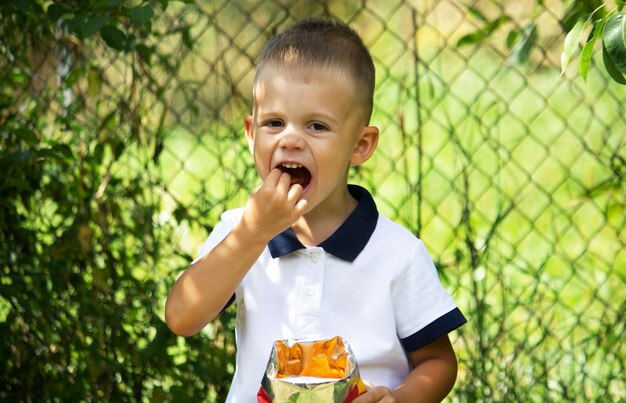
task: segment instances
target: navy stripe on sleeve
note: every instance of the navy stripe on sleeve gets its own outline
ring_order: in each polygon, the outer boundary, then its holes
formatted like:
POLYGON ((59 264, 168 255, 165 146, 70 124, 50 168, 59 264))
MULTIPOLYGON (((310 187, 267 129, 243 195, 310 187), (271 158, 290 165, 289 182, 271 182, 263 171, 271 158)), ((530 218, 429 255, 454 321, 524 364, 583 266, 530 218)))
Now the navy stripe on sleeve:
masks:
POLYGON ((402 343, 406 351, 414 351, 434 341, 440 337, 454 330, 468 321, 466 319, 458 308, 456 308, 445 314, 414 334, 401 340, 402 343))

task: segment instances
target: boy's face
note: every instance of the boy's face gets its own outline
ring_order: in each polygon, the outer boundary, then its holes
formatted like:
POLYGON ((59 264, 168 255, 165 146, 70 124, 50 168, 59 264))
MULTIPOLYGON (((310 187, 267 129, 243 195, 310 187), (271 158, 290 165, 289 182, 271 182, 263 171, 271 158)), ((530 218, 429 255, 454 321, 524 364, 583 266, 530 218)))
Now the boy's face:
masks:
POLYGON ((263 73, 257 82, 254 93, 254 115, 244 118, 247 139, 253 153, 256 167, 263 181, 272 169, 279 169, 290 174, 293 183, 299 183, 304 188, 301 198, 308 201, 308 212, 327 202, 341 202, 347 195, 346 184, 350 164, 360 164, 368 159, 376 147, 379 129, 365 125, 361 103, 357 98, 349 80, 341 80, 338 75, 321 70, 306 76, 299 74, 280 74, 271 68, 263 73))

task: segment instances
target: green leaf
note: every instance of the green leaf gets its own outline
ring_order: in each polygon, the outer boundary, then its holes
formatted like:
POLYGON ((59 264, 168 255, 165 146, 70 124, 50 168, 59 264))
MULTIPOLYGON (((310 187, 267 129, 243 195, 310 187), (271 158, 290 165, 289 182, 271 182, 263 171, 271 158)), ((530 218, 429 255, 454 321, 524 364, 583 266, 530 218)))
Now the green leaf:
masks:
POLYGON ((49 6, 47 10, 47 13, 51 21, 55 22, 59 20, 61 17, 67 13, 67 11, 62 5, 54 3, 49 6))
POLYGON ((470 6, 468 6, 467 9, 469 13, 475 16, 483 22, 485 23, 489 23, 489 19, 485 16, 484 15, 481 11, 474 7, 470 6))
POLYGON ((108 23, 108 18, 103 15, 92 15, 94 16, 89 16, 83 25, 81 31, 83 38, 87 38, 93 35, 99 31, 104 26, 108 23))
POLYGON ((565 71, 573 53, 577 50, 581 35, 586 24, 588 20, 580 19, 575 25, 572 29, 566 36, 564 41, 563 50, 561 56, 561 74, 564 74, 565 71))
POLYGON ((484 32, 481 30, 472 33, 464 36, 458 40, 456 46, 460 47, 468 45, 475 44, 481 41, 485 36, 484 32))
POLYGON ((528 61, 530 53, 533 47, 536 43, 538 35, 536 23, 529 23, 524 29, 523 36, 522 40, 518 44, 513 51, 509 59, 514 64, 522 64, 528 61))
POLYGON ((86 13, 77 13, 72 18, 67 21, 67 27, 69 31, 77 34, 78 35, 82 35, 83 27, 84 27, 88 17, 86 13))
POLYGON ((126 50, 126 35, 120 30, 116 27, 111 25, 106 25, 101 28, 100 33, 103 40, 112 48, 118 50, 126 50))
POLYGON ((17 0, 15 3, 19 11, 20 11, 25 14, 29 12, 29 8, 33 6, 34 4, 33 0, 17 0))
POLYGON ((606 69, 609 74, 614 81, 621 84, 626 85, 626 80, 620 71, 616 68, 603 43, 603 61, 606 69))
POLYGON ((517 41, 519 37, 521 34, 521 30, 518 28, 511 30, 508 34, 506 38, 505 44, 507 49, 511 49, 517 41))
POLYGON ((129 12, 130 17, 133 22, 139 25, 144 25, 148 23, 153 18, 154 14, 153 8, 148 2, 139 6, 132 8, 129 12))
POLYGON ((602 32, 603 45, 616 70, 622 74, 626 74, 626 14, 620 13, 614 14, 607 20, 602 32))
POLYGON ((586 80, 589 66, 593 55, 593 51, 597 40, 601 35, 603 27, 606 21, 605 19, 601 19, 596 22, 594 30, 592 34, 583 48, 580 59, 579 66, 579 71, 584 80, 586 80))
MULTIPOLYGON (((85 8, 93 12, 102 13, 110 13, 114 14, 119 15, 119 11, 121 10, 121 6, 110 0, 90 0, 86 3, 88 3, 85 8)), ((82 3, 85 3, 85 0, 82 0, 82 3)))
POLYGON ((15 133, 16 135, 27 143, 30 144, 36 144, 40 141, 34 131, 26 127, 21 127, 17 129, 16 128, 15 133))
MULTIPOLYGON (((66 160, 70 160, 74 158, 74 156, 70 147, 65 144, 59 144, 61 143, 57 144, 54 144, 51 149, 56 153, 54 154, 58 157, 62 157, 61 156, 66 160)), ((64 161, 62 158, 58 158, 63 162, 64 161)))
POLYGON ((484 26, 478 30, 464 36, 457 41, 457 47, 475 44, 479 42, 488 37, 503 24, 511 20, 510 17, 505 15, 500 17, 493 21, 489 22, 484 26))

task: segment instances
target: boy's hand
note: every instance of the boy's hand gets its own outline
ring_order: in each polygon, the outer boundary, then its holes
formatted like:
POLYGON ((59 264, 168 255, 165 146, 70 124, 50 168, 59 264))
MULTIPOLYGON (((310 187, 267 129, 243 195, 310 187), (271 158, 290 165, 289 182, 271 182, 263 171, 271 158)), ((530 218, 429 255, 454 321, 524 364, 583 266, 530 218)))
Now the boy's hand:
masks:
POLYGON ((260 188, 252 194, 246 205, 242 219, 242 224, 254 237, 264 242, 268 242, 272 238, 292 225, 303 215, 307 206, 307 200, 298 200, 303 190, 301 185, 297 184, 290 186, 291 182, 290 175, 278 169, 273 169, 266 178, 260 188))
POLYGON ((352 403, 373 403, 377 402, 390 403, 396 403, 396 400, 392 394, 391 390, 386 387, 378 386, 380 387, 368 387, 368 390, 353 400, 352 403))

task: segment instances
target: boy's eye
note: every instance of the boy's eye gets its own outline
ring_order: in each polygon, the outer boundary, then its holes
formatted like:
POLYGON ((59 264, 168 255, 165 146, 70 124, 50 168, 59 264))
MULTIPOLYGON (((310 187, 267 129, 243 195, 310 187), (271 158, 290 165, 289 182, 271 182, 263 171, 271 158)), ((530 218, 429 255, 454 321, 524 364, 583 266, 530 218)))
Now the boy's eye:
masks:
POLYGON ((277 119, 273 119, 265 122, 264 125, 265 126, 272 128, 279 128, 283 126, 283 122, 277 119))
POLYGON ((328 130, 327 126, 324 125, 324 124, 316 122, 310 124, 311 129, 312 129, 315 131, 324 131, 328 130))

